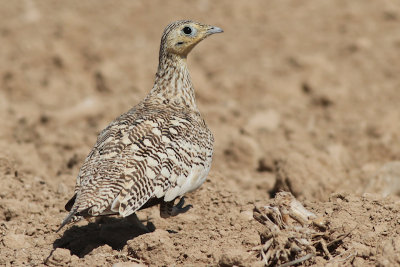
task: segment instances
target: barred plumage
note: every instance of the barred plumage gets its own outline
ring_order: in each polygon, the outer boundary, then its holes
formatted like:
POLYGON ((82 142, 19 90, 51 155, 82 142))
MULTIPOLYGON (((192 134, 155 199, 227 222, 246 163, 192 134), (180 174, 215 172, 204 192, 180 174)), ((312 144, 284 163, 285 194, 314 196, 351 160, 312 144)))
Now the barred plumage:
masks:
POLYGON ((61 225, 60 229, 69 222, 74 222, 84 217, 117 214, 124 217, 132 215, 139 209, 159 203, 161 204, 161 213, 162 217, 174 216, 188 210, 183 206, 183 198, 177 206, 173 207, 174 200, 188 192, 195 190, 204 182, 211 166, 213 150, 213 137, 206 125, 196 105, 194 91, 186 64, 186 56, 196 44, 211 34, 222 32, 220 28, 189 21, 177 21, 167 26, 161 39, 159 65, 154 85, 148 96, 136 106, 116 119, 101 132, 94 147, 86 159, 78 175, 74 196, 65 206, 70 212, 61 225))

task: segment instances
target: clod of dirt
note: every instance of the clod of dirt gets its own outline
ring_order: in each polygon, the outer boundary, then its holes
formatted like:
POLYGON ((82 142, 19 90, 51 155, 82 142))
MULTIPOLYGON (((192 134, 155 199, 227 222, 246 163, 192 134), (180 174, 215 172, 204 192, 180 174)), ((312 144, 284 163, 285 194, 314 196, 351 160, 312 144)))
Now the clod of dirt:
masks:
POLYGON ((87 254, 92 255, 112 254, 113 250, 110 246, 106 244, 107 245, 104 245, 94 249, 89 253, 87 254))
POLYGON ((96 89, 100 92, 106 92, 111 90, 108 87, 103 74, 99 71, 97 71, 96 73, 95 71, 94 77, 96 85, 96 89))
POLYGON ((249 254, 245 251, 244 251, 237 249, 233 249, 224 253, 220 258, 218 265, 222 267, 237 266, 241 267, 242 266, 247 266, 246 262, 248 262, 249 254))
POLYGON ((245 221, 249 221, 253 219, 253 212, 250 210, 244 210, 246 211, 241 211, 240 214, 240 218, 244 220, 245 221))
POLYGON ((318 157, 308 157, 299 153, 291 153, 284 159, 279 159, 276 163, 276 182, 272 191, 274 193, 281 191, 288 191, 297 197, 301 196, 310 199, 315 198, 323 200, 326 200, 327 192, 332 193, 337 185, 338 179, 334 178, 339 174, 333 172, 334 168, 330 159, 329 156, 321 153, 318 157))
POLYGON ((28 241, 26 236, 22 234, 7 234, 7 235, 3 237, 3 244, 7 247, 11 249, 20 249, 32 247, 28 241))
POLYGON ((4 218, 6 221, 10 221, 13 218, 17 217, 18 215, 16 211, 14 209, 6 208, 3 213, 4 217, 4 218))
POLYGON ((371 179, 369 184, 367 187, 366 191, 371 192, 378 193, 382 195, 382 197, 386 197, 390 195, 395 195, 400 196, 400 161, 392 161, 394 162, 389 162, 383 165, 377 172, 375 176, 371 179))
POLYGON ((267 157, 268 156, 263 156, 265 157, 260 158, 258 162, 257 172, 270 172, 274 171, 275 161, 271 156, 267 157))
POLYGON ((159 229, 154 231, 154 232, 142 235, 134 239, 127 242, 128 255, 132 256, 145 262, 146 263, 158 262, 161 266, 163 262, 164 263, 172 262, 174 258, 174 249, 173 251, 174 245, 167 231, 159 229), (165 253, 165 249, 169 248, 169 253, 165 253))
POLYGON ((261 131, 273 132, 277 130, 281 122, 281 117, 279 113, 275 110, 266 110, 268 111, 259 112, 251 116, 245 128, 250 132, 252 133, 263 132, 261 131))
POLYGON ((381 254, 378 258, 379 266, 383 266, 387 267, 396 265, 400 267, 400 239, 398 238, 391 238, 383 243, 383 244, 379 249, 381 253, 381 254))
POLYGON ((52 62, 54 66, 60 69, 62 69, 64 67, 64 63, 62 58, 58 55, 56 55, 52 57, 52 62))
POLYGON ((115 263, 111 266, 114 267, 146 267, 146 265, 138 263, 126 262, 118 262, 120 263, 115 263))
POLYGON ((256 169, 258 164, 258 158, 260 157, 258 148, 259 144, 255 140, 244 135, 237 135, 234 140, 230 142, 224 152, 228 165, 233 167, 243 166, 243 168, 247 168, 256 169))
POLYGON ((16 168, 14 163, 8 159, 6 155, 0 155, 0 173, 1 175, 6 174, 4 175, 9 175, 16 172, 16 168))
POLYGON ((52 254, 46 263, 47 265, 54 266, 64 266, 68 265, 71 261, 71 255, 69 249, 57 248, 52 254))
POLYGON ((312 104, 316 106, 319 106, 325 108, 332 106, 335 103, 327 96, 319 95, 321 96, 315 96, 312 100, 312 104))
POLYGON ((67 189, 68 190, 65 184, 63 183, 59 183, 57 187, 57 194, 64 195, 68 194, 67 193, 67 189))
POLYGON ((72 169, 75 165, 79 163, 78 161, 78 157, 77 154, 75 154, 68 160, 67 164, 67 168, 70 169, 72 169))

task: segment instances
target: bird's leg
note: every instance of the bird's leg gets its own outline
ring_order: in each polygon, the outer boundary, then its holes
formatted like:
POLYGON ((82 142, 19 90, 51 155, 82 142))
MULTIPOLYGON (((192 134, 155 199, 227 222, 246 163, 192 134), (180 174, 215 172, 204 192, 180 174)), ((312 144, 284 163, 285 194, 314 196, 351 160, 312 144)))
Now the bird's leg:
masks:
POLYGON ((175 200, 168 202, 162 202, 160 206, 160 216, 163 218, 167 218, 171 217, 176 216, 179 214, 187 212, 187 211, 194 206, 190 205, 191 204, 184 206, 185 201, 183 196, 175 206, 174 207, 174 202, 175 200))

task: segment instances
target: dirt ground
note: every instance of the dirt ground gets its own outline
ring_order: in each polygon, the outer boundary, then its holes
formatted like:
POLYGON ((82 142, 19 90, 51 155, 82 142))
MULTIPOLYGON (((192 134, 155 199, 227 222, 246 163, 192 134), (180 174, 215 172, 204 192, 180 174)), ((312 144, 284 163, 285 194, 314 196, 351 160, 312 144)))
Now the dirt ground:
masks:
POLYGON ((330 230, 346 236, 340 243, 328 248, 331 256, 320 253, 301 263, 306 266, 400 266, 400 4, 391 0, 374 1, 318 0, 230 1, 36 1, 0 1, 0 266, 169 266, 178 265, 263 266, 263 258, 252 249, 262 244, 263 225, 253 218, 254 205, 266 205, 278 190, 291 191, 308 209, 326 220, 330 230), (139 217, 154 232, 146 233, 121 218, 105 218, 97 223, 82 222, 55 232, 66 213, 63 206, 72 195, 79 167, 95 142, 97 134, 113 119, 129 109, 145 96, 152 86, 158 61, 159 42, 164 26, 177 19, 191 19, 221 27, 226 32, 211 37, 194 49, 188 60, 199 107, 215 137, 215 151, 212 169, 205 185, 185 198, 194 207, 185 214, 167 220, 160 218, 157 206, 137 213, 139 217))

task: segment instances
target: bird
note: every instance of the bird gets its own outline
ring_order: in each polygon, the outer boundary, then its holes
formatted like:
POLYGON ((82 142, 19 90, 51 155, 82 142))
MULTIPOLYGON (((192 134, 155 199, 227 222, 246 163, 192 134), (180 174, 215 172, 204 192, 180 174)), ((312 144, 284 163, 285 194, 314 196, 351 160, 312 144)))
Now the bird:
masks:
POLYGON ((198 43, 211 35, 224 32, 221 28, 189 20, 180 20, 171 23, 166 27, 162 35, 159 53, 159 63, 153 87, 144 99, 128 111, 115 119, 98 135, 96 143, 86 158, 78 174, 73 197, 66 203, 65 208, 69 213, 58 228, 57 232, 66 225, 92 217, 114 215, 128 218, 133 217, 138 210, 160 204, 160 216, 166 219, 188 211, 193 206, 189 205, 184 206, 184 195, 199 188, 205 181, 211 167, 213 154, 214 136, 207 126, 196 104, 194 89, 187 66, 187 56, 198 43), (175 206, 175 199, 179 200, 175 206))

